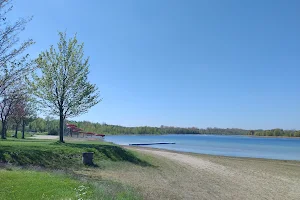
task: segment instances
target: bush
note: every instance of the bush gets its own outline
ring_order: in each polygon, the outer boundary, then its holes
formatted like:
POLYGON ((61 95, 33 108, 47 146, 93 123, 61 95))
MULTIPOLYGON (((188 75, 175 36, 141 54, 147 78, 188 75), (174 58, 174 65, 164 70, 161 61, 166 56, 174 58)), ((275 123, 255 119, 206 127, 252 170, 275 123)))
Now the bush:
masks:
POLYGON ((48 135, 58 135, 58 130, 54 129, 52 129, 48 131, 48 135))

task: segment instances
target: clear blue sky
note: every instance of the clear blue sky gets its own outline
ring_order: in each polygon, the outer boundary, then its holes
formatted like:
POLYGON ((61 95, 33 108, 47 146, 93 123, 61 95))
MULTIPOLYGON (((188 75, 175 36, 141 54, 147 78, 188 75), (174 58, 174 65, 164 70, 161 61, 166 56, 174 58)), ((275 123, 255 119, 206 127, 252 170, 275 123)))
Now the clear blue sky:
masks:
POLYGON ((99 86, 103 101, 85 114, 75 119, 131 126, 147 125, 152 126, 169 125, 186 127, 195 126, 202 128, 213 127, 264 128, 300 129, 300 11, 300 1, 296 0, 241 0, 153 0, 149 1, 133 0, 93 0, 89 1, 69 0, 34 0, 28 1, 16 0, 11 19, 22 16, 34 16, 33 20, 22 34, 22 39, 32 37, 37 43, 28 50, 33 58, 41 51, 47 49, 52 44, 56 44, 58 40, 57 32, 66 30, 70 37, 77 31, 79 41, 85 42, 85 54, 90 57, 90 80, 99 86))

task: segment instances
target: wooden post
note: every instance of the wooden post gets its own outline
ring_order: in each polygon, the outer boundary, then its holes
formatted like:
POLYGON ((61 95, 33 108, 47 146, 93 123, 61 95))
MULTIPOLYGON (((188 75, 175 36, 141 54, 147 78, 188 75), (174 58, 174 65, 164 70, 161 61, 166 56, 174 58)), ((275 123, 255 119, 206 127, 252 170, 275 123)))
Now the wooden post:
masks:
POLYGON ((91 152, 86 152, 82 154, 82 160, 84 165, 94 165, 93 160, 93 154, 95 153, 91 152))

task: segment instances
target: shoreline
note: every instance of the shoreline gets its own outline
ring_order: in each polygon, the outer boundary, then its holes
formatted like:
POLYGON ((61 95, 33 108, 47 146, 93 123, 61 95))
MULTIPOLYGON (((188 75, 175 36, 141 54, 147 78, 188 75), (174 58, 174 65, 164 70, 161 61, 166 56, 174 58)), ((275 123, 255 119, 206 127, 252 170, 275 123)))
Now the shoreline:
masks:
POLYGON ((279 138, 296 139, 300 139, 300 137, 278 136, 262 136, 250 135, 234 134, 229 135, 227 134, 120 134, 114 135, 106 134, 106 136, 154 136, 171 135, 190 135, 211 136, 237 136, 259 138, 279 138))
MULTIPOLYGON (((189 152, 185 152, 181 151, 164 149, 149 147, 134 146, 124 145, 118 145, 126 149, 139 150, 152 150, 156 151, 174 153, 181 154, 190 156, 201 157, 213 158, 220 159, 233 159, 237 160, 254 161, 258 161, 277 162, 281 162, 288 163, 299 164, 299 168, 300 166, 300 160, 289 160, 277 159, 263 158, 245 157, 232 156, 218 155, 208 154, 189 152)), ((116 145, 118 144, 112 143, 116 145)))
POLYGON ((279 138, 294 139, 300 139, 300 137, 296 137, 282 136, 262 136, 248 135, 237 135, 240 136, 245 136, 257 138, 279 138))

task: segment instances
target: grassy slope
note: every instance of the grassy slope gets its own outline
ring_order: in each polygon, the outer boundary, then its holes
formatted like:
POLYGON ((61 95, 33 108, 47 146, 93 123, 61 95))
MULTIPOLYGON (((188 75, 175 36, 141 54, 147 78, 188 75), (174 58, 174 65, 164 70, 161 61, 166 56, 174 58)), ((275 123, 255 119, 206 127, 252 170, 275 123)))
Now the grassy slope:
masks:
POLYGON ((125 150, 121 147, 102 142, 75 142, 62 144, 51 141, 33 140, 26 140, 10 139, 2 142, 0 139, 0 162, 5 163, 11 163, 23 166, 30 165, 39 166, 49 168, 59 169, 66 168, 75 168, 82 167, 81 161, 83 152, 94 152, 94 162, 101 167, 101 163, 105 161, 126 161, 135 164, 144 166, 148 165, 148 163, 138 158, 133 154, 129 151, 125 150))
MULTIPOLYGON (((49 169, 53 170, 60 169, 71 171, 76 170, 86 170, 89 168, 82 165, 81 157, 83 152, 94 152, 94 158, 95 168, 102 169, 116 166, 121 168, 123 164, 127 163, 131 165, 144 166, 149 166, 150 164, 144 161, 131 152, 113 144, 97 141, 71 142, 63 144, 47 140, 41 140, 27 139, 23 140, 19 139, 8 139, 6 140, 0 140, 0 163, 10 163, 16 166, 25 166, 28 170, 32 166, 42 167, 42 169, 49 169)), ((48 185, 50 192, 46 199, 52 199, 51 191, 59 195, 73 199, 75 193, 65 187, 73 188, 79 184, 87 185, 84 183, 88 181, 93 194, 91 199, 140 199, 138 194, 132 188, 120 183, 110 181, 99 178, 95 179, 92 177, 74 177, 72 179, 61 176, 52 176, 49 172, 21 171, 15 171, 0 170, 0 176, 2 180, 2 176, 6 181, 0 181, 0 196, 7 198, 15 196, 14 199, 18 199, 18 196, 23 197, 22 199, 32 199, 31 196, 22 196, 24 190, 31 195, 37 195, 41 200, 41 195, 48 185), (17 189, 12 190, 8 188, 15 185, 17 189), (61 185, 63 186, 51 188, 51 185, 61 185), (84 181, 79 181, 79 179, 84 179, 84 181), (45 187, 43 190, 43 184, 45 187)), ((54 198, 53 199, 60 199, 59 196, 54 198)))

